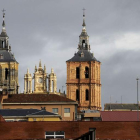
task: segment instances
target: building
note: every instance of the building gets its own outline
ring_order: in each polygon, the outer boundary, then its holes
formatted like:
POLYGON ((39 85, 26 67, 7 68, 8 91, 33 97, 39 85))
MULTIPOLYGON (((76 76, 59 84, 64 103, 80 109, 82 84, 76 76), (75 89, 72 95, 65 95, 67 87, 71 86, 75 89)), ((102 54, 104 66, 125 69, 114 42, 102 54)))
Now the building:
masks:
POLYGON ((140 121, 140 112, 138 111, 101 111, 100 114, 101 112, 101 117, 102 121, 112 121, 110 122, 115 121, 119 122, 122 121, 127 121, 128 123, 128 121, 132 122, 136 121, 140 121))
POLYGON ((3 96, 2 103, 2 109, 37 109, 41 110, 40 109, 45 107, 46 109, 46 111, 51 112, 57 114, 61 116, 63 121, 71 121, 77 119, 77 102, 74 101, 63 96, 61 96, 54 94, 16 94, 7 96, 7 99, 6 96, 3 96))
MULTIPOLYGON (((57 138, 66 139, 76 139, 82 136, 90 131, 94 129, 96 129, 96 140, 139 140, 140 138, 139 130, 140 126, 140 122, 91 122, 87 122, 67 121, 59 121, 55 122, 49 121, 45 121, 47 122, 0 122, 0 139, 2 140, 6 139, 23 140, 35 139, 40 140, 48 138, 49 135, 51 140, 57 137, 54 136, 59 136, 57 138)), ((92 136, 90 139, 87 136, 86 140, 91 140, 92 136)))
POLYGON ((90 52, 89 36, 88 35, 86 31, 85 16, 85 14, 83 14, 83 27, 82 32, 79 37, 78 52, 74 54, 74 56, 70 59, 66 61, 67 67, 67 83, 66 81, 67 89, 67 97, 78 102, 78 109, 81 110, 85 110, 89 109, 94 110, 101 110, 101 87, 100 68, 101 62, 97 60, 94 56, 94 54, 90 52))
POLYGON ((2 115, 3 119, 5 119, 6 122, 19 121, 61 121, 61 117, 60 115, 49 112, 43 109, 42 110, 34 109, 0 109, 0 115, 2 115))
POLYGON ((9 44, 9 38, 6 32, 5 23, 5 14, 3 10, 3 16, 2 31, 0 35, 0 94, 8 94, 6 93, 13 94, 17 94, 18 92, 19 85, 18 82, 18 67, 19 63, 16 60, 13 53, 11 51, 11 46, 9 44))
POLYGON ((104 111, 135 111, 140 109, 138 106, 138 104, 129 104, 125 103, 127 104, 121 103, 107 103, 105 104, 104 105, 104 111))
POLYGON ((47 75, 46 68, 45 64, 44 67, 44 69, 42 68, 41 61, 40 60, 39 65, 38 69, 36 65, 35 68, 35 70, 33 78, 32 77, 33 76, 29 73, 29 69, 27 69, 27 73, 24 76, 24 92, 25 94, 38 93, 36 94, 49 93, 57 94, 61 95, 61 93, 58 93, 57 90, 57 79, 56 74, 55 74, 53 69, 51 69, 51 73, 47 75), (34 91, 32 91, 32 79, 35 79, 34 80, 34 91))

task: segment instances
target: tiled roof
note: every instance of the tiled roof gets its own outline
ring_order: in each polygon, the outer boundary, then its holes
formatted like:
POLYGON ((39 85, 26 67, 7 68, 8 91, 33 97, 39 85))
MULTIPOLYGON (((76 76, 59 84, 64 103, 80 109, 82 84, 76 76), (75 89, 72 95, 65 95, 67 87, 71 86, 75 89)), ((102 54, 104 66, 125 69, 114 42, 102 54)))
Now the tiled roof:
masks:
POLYGON ((3 55, 3 59, 0 59, 0 62, 17 62, 12 53, 7 51, 8 50, 0 50, 0 55, 3 55))
POLYGON ((5 116, 25 116, 30 115, 28 116, 33 115, 56 115, 56 114, 49 112, 45 110, 31 109, 0 109, 0 115, 5 116))
MULTIPOLYGON (((102 121, 137 121, 138 119, 138 114, 137 113, 139 112, 135 111, 101 111, 101 115, 102 121)), ((140 111, 139 113, 139 121, 140 119, 140 111)))
POLYGON ((121 109, 119 110, 123 109, 126 110, 124 109, 131 110, 137 110, 137 106, 138 108, 137 104, 112 104, 108 103, 104 105, 104 110, 112 110, 121 109))
POLYGON ((92 61, 98 61, 99 62, 93 55, 90 51, 86 50, 80 50, 70 59, 66 61, 69 62, 79 62, 92 61), (83 53, 83 57, 81 57, 81 53, 83 53))
POLYGON ((64 102, 68 104, 71 102, 74 102, 72 103, 76 104, 78 103, 73 100, 67 98, 63 96, 61 96, 54 94, 11 94, 13 95, 9 95, 7 100, 6 98, 5 100, 4 98, 3 103, 51 103, 60 102, 64 102))

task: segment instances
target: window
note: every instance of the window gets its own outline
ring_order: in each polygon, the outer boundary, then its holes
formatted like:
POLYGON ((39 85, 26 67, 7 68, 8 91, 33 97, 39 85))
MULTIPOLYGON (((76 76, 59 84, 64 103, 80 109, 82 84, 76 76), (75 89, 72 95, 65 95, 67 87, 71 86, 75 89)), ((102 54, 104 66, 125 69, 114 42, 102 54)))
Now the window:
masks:
POLYGON ((49 139, 53 138, 51 139, 58 138, 64 139, 65 137, 65 132, 63 131, 46 131, 45 135, 45 139, 49 139))
POLYGON ((79 91, 80 90, 76 89, 76 101, 79 101, 79 91))
POLYGON ((89 78, 89 68, 87 67, 85 67, 85 78, 89 78))
POLYGON ((64 108, 64 113, 70 113, 70 108, 64 108))
POLYGON ((5 80, 9 79, 8 78, 8 70, 9 69, 5 68, 5 80))
POLYGON ((53 108, 52 111, 53 113, 58 114, 58 108, 53 108))
POLYGON ((76 67, 76 79, 79 79, 80 75, 80 71, 79 67, 76 67))
POLYGON ((86 101, 90 100, 89 99, 89 91, 90 90, 86 89, 86 101))

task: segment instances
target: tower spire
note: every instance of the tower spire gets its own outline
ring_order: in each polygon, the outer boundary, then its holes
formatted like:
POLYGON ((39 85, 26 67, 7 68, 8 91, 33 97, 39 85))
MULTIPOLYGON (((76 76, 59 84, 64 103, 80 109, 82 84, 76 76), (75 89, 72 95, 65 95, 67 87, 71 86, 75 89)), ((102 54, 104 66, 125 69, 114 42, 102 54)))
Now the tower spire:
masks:
POLYGON ((2 28, 2 32, 6 32, 5 25, 5 11, 7 11, 3 9, 2 11, 3 13, 3 17, 2 28))
POLYGON ((84 27, 86 27, 85 20, 85 9, 83 7, 83 22, 82 26, 83 26, 82 32, 86 32, 86 28, 84 27))

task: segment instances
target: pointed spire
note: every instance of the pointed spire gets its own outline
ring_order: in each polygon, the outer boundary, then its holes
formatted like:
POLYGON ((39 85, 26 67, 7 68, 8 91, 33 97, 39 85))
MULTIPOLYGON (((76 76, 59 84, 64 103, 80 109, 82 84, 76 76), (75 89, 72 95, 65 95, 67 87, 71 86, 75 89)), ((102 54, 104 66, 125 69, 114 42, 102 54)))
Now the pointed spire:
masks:
POLYGON ((29 74, 29 67, 27 70, 27 74, 29 74))
POLYGON ((6 32, 5 27, 5 11, 7 11, 3 9, 2 11, 3 13, 3 17, 2 28, 2 32, 6 32))
POLYGON ((44 64, 44 73, 46 73, 46 66, 44 64))
POLYGON ((83 26, 82 32, 86 32, 86 30, 85 25, 86 27, 85 20, 85 9, 83 7, 83 22, 82 26, 83 26))
POLYGON ((52 67, 51 69, 51 73, 54 73, 54 71, 52 67))
POLYGON ((42 67, 41 62, 41 61, 40 59, 39 66, 40 67, 42 67))
POLYGON ((3 16, 2 29, 1 36, 4 37, 9 37, 7 35, 5 25, 6 27, 5 22, 5 11, 7 11, 3 9, 2 12, 3 12, 3 16))
POLYGON ((35 73, 37 70, 37 66, 35 64, 35 73))

